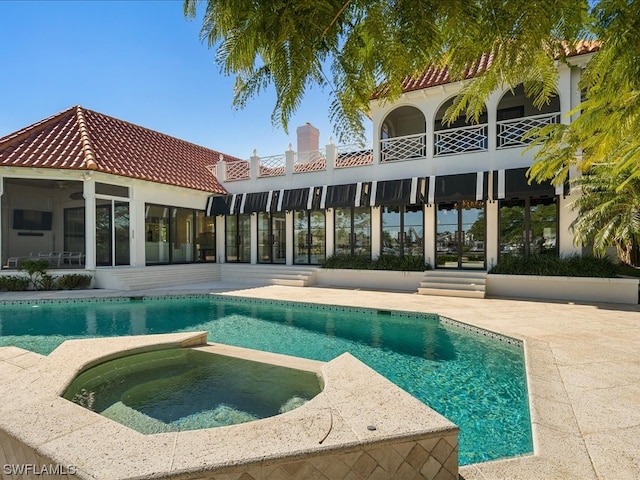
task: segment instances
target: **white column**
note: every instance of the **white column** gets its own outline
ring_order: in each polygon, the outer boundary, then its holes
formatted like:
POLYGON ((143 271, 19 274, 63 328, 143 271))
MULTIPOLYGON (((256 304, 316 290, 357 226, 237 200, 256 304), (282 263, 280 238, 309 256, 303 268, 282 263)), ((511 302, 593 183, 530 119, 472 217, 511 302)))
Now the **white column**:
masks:
POLYGON ((95 180, 86 180, 83 185, 83 193, 85 200, 85 256, 85 269, 96 269, 96 207, 95 184, 95 180))
POLYGON ((5 264, 4 257, 3 252, 4 254, 3 245, 3 233, 8 232, 8 228, 3 228, 3 224, 2 205, 2 197, 4 193, 4 177, 0 175, 0 233, 0 249, 0 270, 5 264))
POLYGON ((424 249, 425 263, 429 264, 433 267, 435 267, 437 238, 436 231, 436 208, 435 204, 427 204, 424 209, 424 249))
POLYGON ((491 269, 498 261, 499 247, 499 203, 496 199, 492 201, 487 201, 486 208, 486 233, 485 246, 487 269, 491 269))
POLYGON ((335 222, 334 209, 330 208, 325 211, 326 224, 325 222, 325 235, 326 257, 332 256, 335 251, 335 222))
POLYGON ((559 208, 558 229, 559 239, 558 237, 559 255, 566 256, 576 254, 580 255, 582 251, 582 247, 574 245, 574 239, 571 228, 571 224, 578 218, 578 209, 571 209, 571 203, 576 200, 576 196, 581 194, 577 189, 572 189, 571 194, 565 198, 564 194, 559 196, 559 208))
POLYGON ((250 216, 250 246, 251 244, 250 263, 252 264, 258 264, 258 217, 257 213, 252 213, 250 216))
POLYGON ((130 259, 130 263, 132 267, 146 266, 146 231, 145 227, 146 217, 145 201, 136 199, 136 187, 130 187, 130 202, 129 206, 130 212, 130 231, 131 238, 130 259))
POLYGON ((215 222, 216 251, 217 261, 219 263, 225 263, 225 238, 226 234, 225 223, 225 216, 214 216, 215 222))
POLYGON ((382 235, 381 212, 381 207, 372 207, 371 224, 371 237, 372 259, 376 259, 380 256, 382 249, 382 235))
POLYGON ((294 253, 294 248, 293 244, 294 238, 294 223, 293 212, 286 212, 285 215, 286 253, 286 265, 293 265, 294 253))

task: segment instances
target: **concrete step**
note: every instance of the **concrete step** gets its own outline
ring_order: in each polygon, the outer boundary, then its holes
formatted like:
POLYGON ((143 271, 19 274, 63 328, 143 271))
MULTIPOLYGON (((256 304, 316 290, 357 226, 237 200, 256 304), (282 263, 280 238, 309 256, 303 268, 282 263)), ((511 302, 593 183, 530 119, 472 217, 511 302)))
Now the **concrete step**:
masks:
POLYGON ((444 296, 453 297, 476 298, 485 298, 485 291, 475 291, 455 289, 437 288, 418 288, 418 293, 422 295, 444 296))
POLYGON ((258 265, 236 264, 221 264, 221 276, 222 280, 230 280, 243 283, 264 284, 295 286, 307 286, 315 284, 315 272, 318 267, 304 267, 277 265, 258 265))
POLYGON ((417 293, 424 295, 435 295, 465 297, 480 298, 485 298, 486 272, 482 271, 446 270, 433 270, 431 271, 426 271, 417 293))

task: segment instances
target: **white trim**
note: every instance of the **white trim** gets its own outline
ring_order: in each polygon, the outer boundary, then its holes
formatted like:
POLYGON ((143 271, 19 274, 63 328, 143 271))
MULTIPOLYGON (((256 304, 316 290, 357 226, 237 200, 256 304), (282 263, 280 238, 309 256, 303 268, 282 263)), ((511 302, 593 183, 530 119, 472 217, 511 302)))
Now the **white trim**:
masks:
POLYGON ((313 187, 309 187, 308 199, 307 204, 307 210, 311 210, 312 209, 315 187, 311 186, 313 187))
POLYGON ((362 182, 357 182, 356 187, 356 189, 354 201, 354 206, 356 207, 360 207, 361 201, 362 186, 362 182))
POLYGON ((435 200, 435 195, 436 177, 437 176, 433 175, 429 177, 429 189, 428 200, 428 204, 434 204, 435 200))
POLYGON ((280 192, 277 205, 277 211, 280 212, 282 211, 282 206, 284 194, 284 189, 281 189, 280 192))
POLYGON ((370 207, 374 207, 375 205, 376 196, 377 190, 377 182, 375 179, 371 184, 370 207))
POLYGON ((498 199, 504 199, 506 195, 505 194, 505 171, 503 168, 502 170, 498 170, 498 199))
POLYGON ((244 215, 244 211, 246 199, 247 193, 243 193, 242 196, 239 213, 244 215))
POLYGON ((476 201, 483 200, 484 175, 484 172, 477 172, 476 191, 476 201))
POLYGON ((410 204, 413 205, 417 203, 417 193, 418 181, 418 177, 412 177, 411 181, 410 200, 410 204))
POLYGON ((270 212, 271 210, 271 206, 273 194, 273 190, 270 190, 268 194, 268 196, 266 206, 266 212, 270 212))
POLYGON ((232 197, 232 201, 230 207, 229 213, 231 214, 235 214, 235 207, 237 194, 233 194, 232 197))
POLYGON ((322 188, 322 191, 320 203, 320 209, 325 209, 326 202, 327 190, 328 186, 326 185, 325 184, 322 188))

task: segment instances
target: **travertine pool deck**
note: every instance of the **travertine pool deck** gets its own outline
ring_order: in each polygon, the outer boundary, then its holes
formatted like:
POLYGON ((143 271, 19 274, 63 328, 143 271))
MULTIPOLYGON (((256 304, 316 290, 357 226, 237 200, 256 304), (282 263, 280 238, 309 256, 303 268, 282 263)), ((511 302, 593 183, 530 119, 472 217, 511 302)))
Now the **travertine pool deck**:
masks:
MULTIPOLYGON (((554 303, 538 301, 452 298, 388 292, 322 288, 273 286, 250 288, 217 282, 141 292, 55 292, 38 294, 48 298, 73 296, 169 294, 214 292, 253 297, 435 313, 503 334, 524 340, 526 357, 535 450, 534 455, 464 466, 459 470, 464 480, 539 480, 615 480, 638 480, 640 476, 640 305, 554 303)), ((0 294, 0 300, 15 298, 34 298, 34 293, 22 294, 0 294)))

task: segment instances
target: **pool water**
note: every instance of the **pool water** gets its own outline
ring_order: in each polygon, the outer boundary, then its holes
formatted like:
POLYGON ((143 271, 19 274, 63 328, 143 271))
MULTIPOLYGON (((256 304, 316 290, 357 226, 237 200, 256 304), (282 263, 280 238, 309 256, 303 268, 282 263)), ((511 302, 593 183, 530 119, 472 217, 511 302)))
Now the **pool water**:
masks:
POLYGON ((343 309, 338 307, 230 298, 222 296, 199 297, 110 302, 52 303, 0 305, 0 346, 13 345, 46 355, 66 340, 74 338, 120 336, 187 331, 208 331, 208 341, 327 361, 347 351, 459 426, 459 456, 461 465, 532 452, 532 441, 523 351, 521 347, 478 334, 440 320, 436 315, 409 314, 399 315, 367 309, 343 309))
POLYGON ((80 374, 67 389, 63 397, 144 434, 191 430, 240 424, 285 413, 304 404, 321 392, 320 380, 314 373, 188 349, 170 349, 132 355, 103 363, 80 374))

